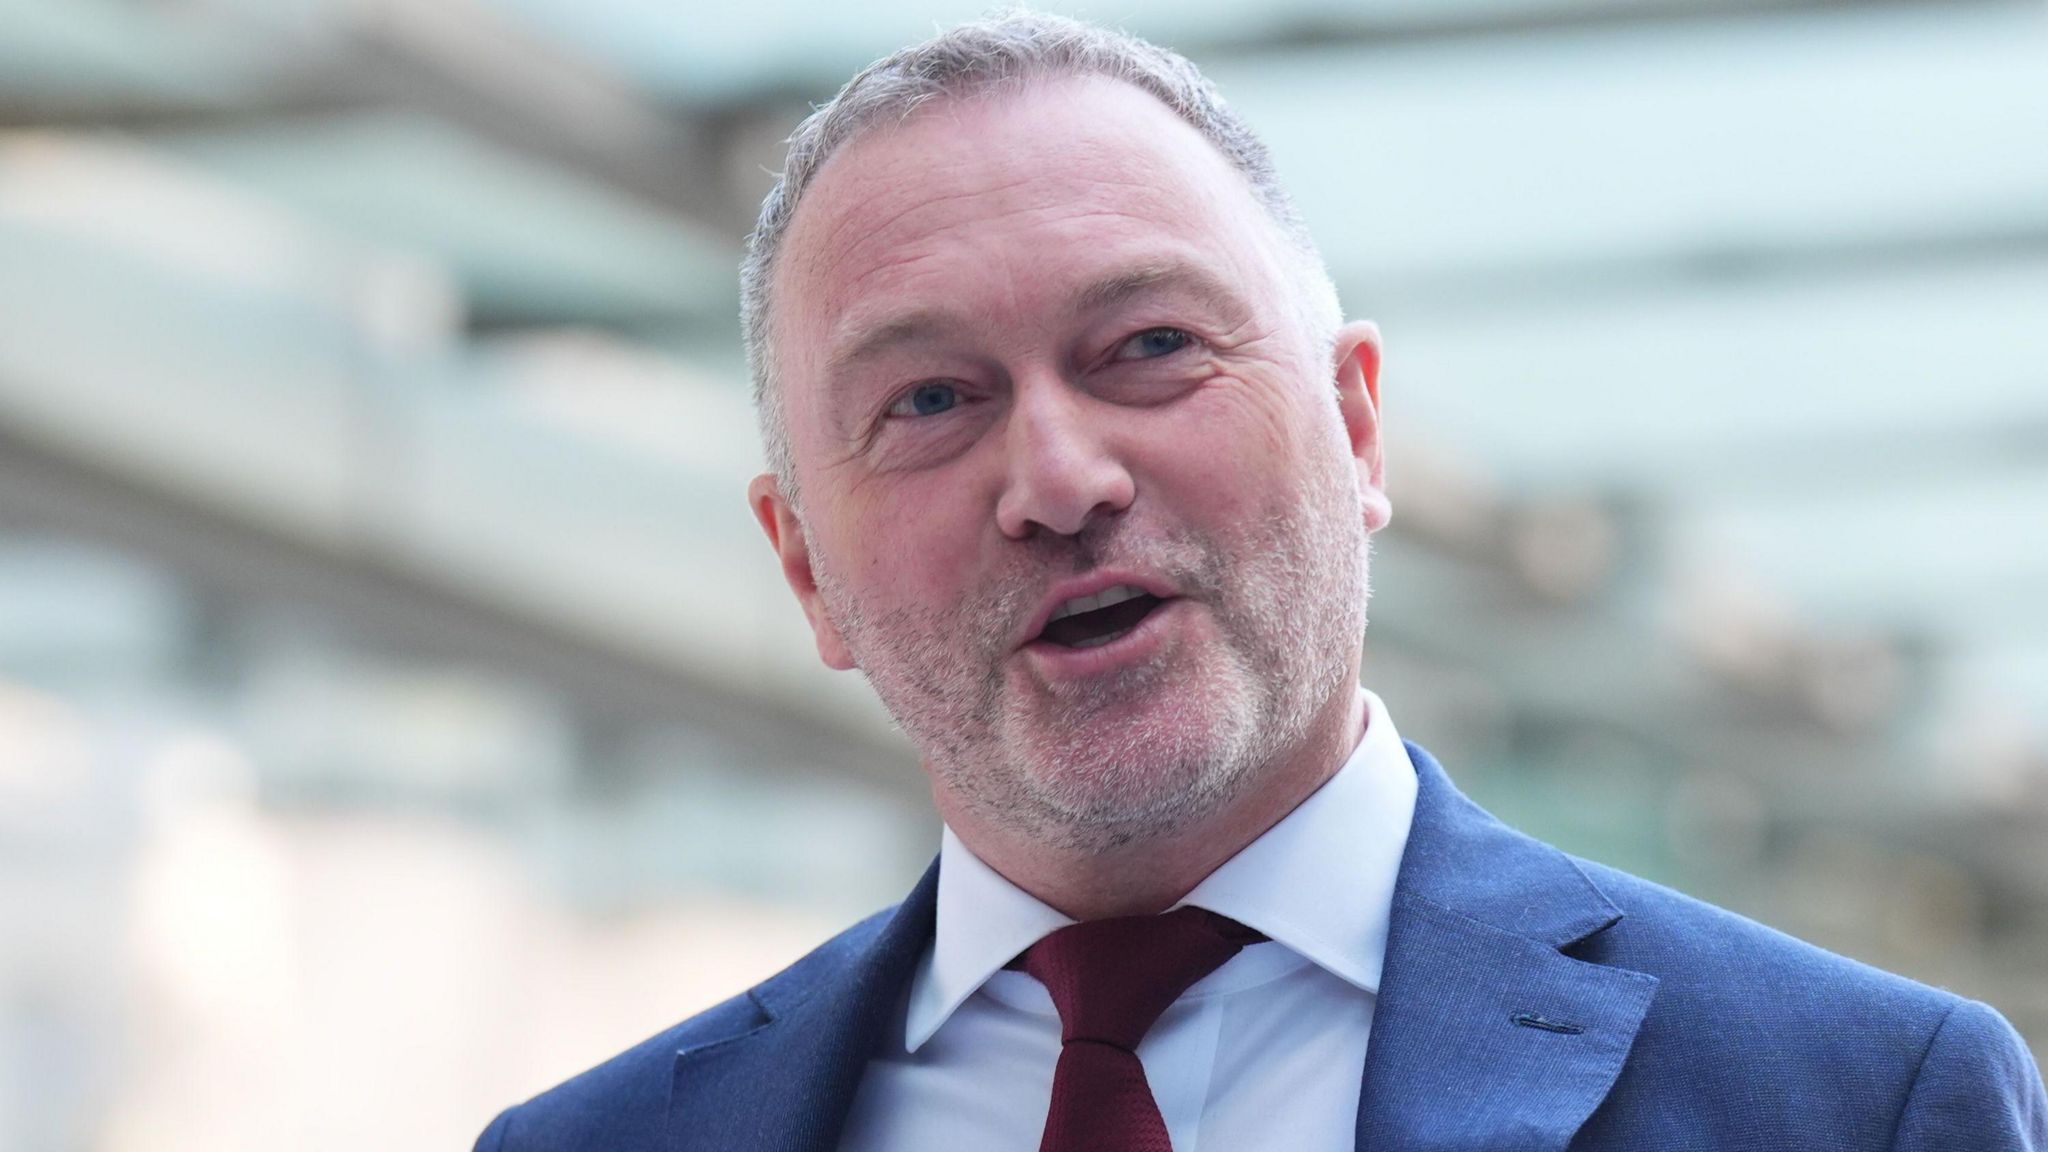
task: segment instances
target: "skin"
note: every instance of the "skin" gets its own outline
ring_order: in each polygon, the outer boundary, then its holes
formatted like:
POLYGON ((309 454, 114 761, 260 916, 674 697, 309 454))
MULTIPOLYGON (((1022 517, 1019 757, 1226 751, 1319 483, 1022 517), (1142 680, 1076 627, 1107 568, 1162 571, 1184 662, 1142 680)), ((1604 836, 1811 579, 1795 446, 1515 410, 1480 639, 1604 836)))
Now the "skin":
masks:
POLYGON ((1289 280, 1289 250, 1240 177, 1196 132, 1146 92, 1089 77, 939 103, 855 139, 828 162, 795 214, 774 282, 774 338, 802 508, 766 473, 748 495, 829 667, 862 670, 921 753, 938 811, 968 847, 1012 882, 1075 919, 1161 912, 1323 784, 1354 748, 1365 720, 1356 687, 1365 614, 1368 535, 1388 522, 1378 419, 1379 335, 1369 322, 1313 334, 1289 280), (1100 570, 1142 575, 1175 591, 1142 658, 1087 676, 1066 675, 1021 646, 1056 583, 1100 570))

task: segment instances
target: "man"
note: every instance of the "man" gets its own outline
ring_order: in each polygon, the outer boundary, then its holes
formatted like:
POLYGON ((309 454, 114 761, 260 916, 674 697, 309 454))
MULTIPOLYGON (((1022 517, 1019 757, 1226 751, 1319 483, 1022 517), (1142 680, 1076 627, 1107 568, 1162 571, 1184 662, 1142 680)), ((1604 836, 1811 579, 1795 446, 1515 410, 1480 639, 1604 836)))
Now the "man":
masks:
POLYGON ((1388 523, 1378 412, 1379 340, 1370 323, 1342 323, 1330 281, 1258 144, 1186 61, 1140 42, 1052 17, 1022 13, 959 29, 871 66, 801 128, 749 249, 743 306, 771 466, 748 495, 830 667, 861 670, 918 748, 946 829, 938 863, 902 904, 851 929, 764 984, 495 1119, 481 1150, 1096 1149, 2014 1149, 2048 1147, 2048 1104, 2027 1050, 1990 1008, 1868 969, 1519 836, 1469 805, 1422 750, 1403 747, 1382 702, 1358 689, 1370 533, 1388 523))

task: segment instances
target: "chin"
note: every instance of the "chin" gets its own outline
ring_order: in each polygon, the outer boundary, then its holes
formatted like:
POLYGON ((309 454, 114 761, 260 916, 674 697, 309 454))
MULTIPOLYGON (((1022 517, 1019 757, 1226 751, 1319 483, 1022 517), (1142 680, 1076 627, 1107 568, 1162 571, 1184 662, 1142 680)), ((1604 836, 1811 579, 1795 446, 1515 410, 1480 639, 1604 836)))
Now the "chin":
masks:
POLYGON ((1182 833, 1207 821, 1250 788, 1271 759, 1260 746, 1258 726, 1214 706, 1213 700, 1194 715, 1146 717, 1150 722, 1074 725, 1010 747, 1011 770, 1024 796, 1014 815, 1024 815, 1035 834, 1056 839, 1070 847, 1105 848, 1182 833))

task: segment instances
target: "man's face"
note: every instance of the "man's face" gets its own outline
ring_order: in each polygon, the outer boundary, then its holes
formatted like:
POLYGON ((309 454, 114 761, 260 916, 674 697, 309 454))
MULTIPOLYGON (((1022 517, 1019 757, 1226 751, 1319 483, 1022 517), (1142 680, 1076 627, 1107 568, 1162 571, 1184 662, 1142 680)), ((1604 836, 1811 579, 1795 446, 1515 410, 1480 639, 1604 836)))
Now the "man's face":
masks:
POLYGON ((1038 842, 1100 848, 1188 827, 1258 785, 1263 767, 1298 747, 1329 701, 1352 694, 1366 599, 1366 533, 1385 521, 1373 392, 1379 352, 1369 325, 1321 334, 1306 332, 1282 244, 1240 178, 1195 131, 1141 90, 1105 80, 1059 80, 989 97, 944 102, 858 138, 830 160, 798 209, 776 274, 773 338, 802 504, 799 517, 764 476, 751 494, 830 665, 860 668, 924 756, 942 814, 995 823, 1038 842))

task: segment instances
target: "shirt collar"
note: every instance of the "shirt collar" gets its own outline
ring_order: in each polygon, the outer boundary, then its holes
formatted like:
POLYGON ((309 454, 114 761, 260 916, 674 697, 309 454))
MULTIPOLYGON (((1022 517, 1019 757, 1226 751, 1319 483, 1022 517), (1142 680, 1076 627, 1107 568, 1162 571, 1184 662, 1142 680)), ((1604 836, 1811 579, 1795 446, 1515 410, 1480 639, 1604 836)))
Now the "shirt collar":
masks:
MULTIPOLYGON (((1286 816, 1208 876, 1180 902, 1212 910, 1255 928, 1364 992, 1378 991, 1394 887, 1413 812, 1418 781, 1400 738, 1377 695, 1361 690, 1368 716, 1364 735, 1339 772, 1286 816), (1330 900, 1331 883, 1340 882, 1350 899, 1330 900)), ((942 837, 934 940, 913 977, 906 1017, 906 1050, 918 1050, 989 977, 1045 935, 1074 921, 1008 881, 980 859, 947 827, 942 837)))

